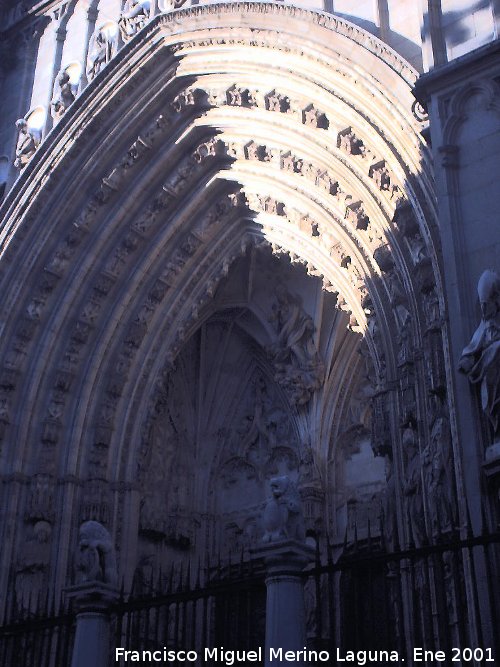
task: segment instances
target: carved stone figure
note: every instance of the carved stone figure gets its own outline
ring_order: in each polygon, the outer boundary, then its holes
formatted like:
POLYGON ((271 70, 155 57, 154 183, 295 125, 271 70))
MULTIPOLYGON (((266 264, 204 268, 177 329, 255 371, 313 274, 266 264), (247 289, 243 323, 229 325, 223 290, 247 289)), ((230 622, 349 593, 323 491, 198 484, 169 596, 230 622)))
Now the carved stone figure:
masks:
POLYGON ((479 298, 482 316, 481 322, 474 333, 470 342, 463 350, 459 363, 459 370, 468 376, 470 382, 474 384, 480 383, 480 388, 482 409, 488 418, 493 428, 494 440, 498 441, 500 437, 499 429, 500 405, 500 277, 495 271, 485 270, 479 280, 477 289, 479 298))
POLYGON ((26 166, 33 156, 41 141, 40 131, 29 127, 25 118, 21 118, 16 121, 16 126, 18 133, 14 166, 19 169, 22 169, 26 166))
POLYGON ((79 533, 79 541, 76 562, 77 583, 96 582, 102 582, 112 585, 117 585, 117 570, 115 549, 111 537, 107 529, 96 521, 87 521, 81 525, 79 533))
POLYGON ((450 531, 453 527, 454 520, 453 515, 453 466, 451 446, 451 436, 448 418, 441 414, 436 417, 431 429, 430 442, 423 452, 424 476, 429 502, 429 511, 432 530, 434 535, 438 535, 450 531))
POLYGON ((151 17, 151 0, 127 0, 119 20, 119 26, 122 39, 127 42, 144 27, 151 17))
POLYGON ((286 539, 305 540, 305 532, 301 501, 296 486, 288 476, 272 477, 270 484, 272 496, 264 509, 264 524, 265 532, 263 542, 274 542, 286 539))
POLYGON ((424 508, 423 506, 420 457, 418 453, 416 434, 414 430, 410 428, 406 428, 403 433, 402 440, 403 447, 407 455, 407 459, 406 474, 403 486, 403 493, 407 500, 407 509, 413 540, 416 547, 422 546, 425 538, 424 508))
POLYGON ((324 367, 315 346, 313 335, 314 331, 314 324, 311 317, 302 309, 299 298, 293 296, 282 287, 276 289, 277 303, 273 308, 274 313, 271 319, 276 323, 277 333, 277 340, 268 350, 274 364, 276 381, 283 387, 292 403, 296 405, 303 405, 307 403, 313 394, 321 385, 324 373, 324 367))
POLYGON ((385 455, 385 463, 386 485, 383 501, 384 529, 386 543, 389 549, 393 549, 395 545, 395 541, 397 530, 396 503, 394 468, 394 464, 390 455, 385 455))
POLYGON ((74 91, 74 87, 70 80, 70 77, 67 71, 63 71, 59 76, 58 81, 58 91, 51 104, 52 114, 55 119, 58 120, 62 117, 65 112, 74 101, 76 97, 74 91))
POLYGON ((111 59, 114 53, 115 45, 115 39, 110 35, 108 30, 101 28, 94 35, 91 41, 88 54, 86 74, 89 81, 93 80, 103 68, 111 59))

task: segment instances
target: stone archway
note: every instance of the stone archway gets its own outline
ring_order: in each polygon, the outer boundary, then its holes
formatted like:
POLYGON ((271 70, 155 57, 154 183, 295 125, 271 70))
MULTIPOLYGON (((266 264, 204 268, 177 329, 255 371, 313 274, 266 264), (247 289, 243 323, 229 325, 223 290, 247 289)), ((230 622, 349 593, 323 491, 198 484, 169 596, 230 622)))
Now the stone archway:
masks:
MULTIPOLYGON (((371 400, 371 448, 393 460, 396 518, 402 541, 417 538, 404 519, 409 503, 422 508, 423 531, 432 532, 433 521, 422 486, 424 472, 419 463, 439 420, 452 447, 447 406, 446 343, 431 172, 419 121, 412 116, 414 71, 394 53, 368 34, 339 19, 281 5, 232 3, 190 9, 156 18, 90 84, 38 150, 1 209, 5 217, 1 238, 2 292, 7 295, 1 342, 2 461, 10 473, 5 505, 7 534, 17 535, 3 552, 2 577, 21 554, 28 530, 40 520, 52 524, 53 559, 39 565, 60 590, 70 572, 69 556, 79 520, 96 514, 113 529, 128 583, 133 575, 143 492, 138 467, 152 412, 171 367, 199 329, 217 312, 215 298, 238 261, 261 246, 306 268, 316 288, 304 287, 301 302, 313 325, 312 337, 325 371, 320 387, 310 379, 305 397, 296 401, 281 388, 296 414, 295 429, 302 442, 313 446, 326 481, 339 456, 337 442, 360 418, 351 414, 362 375, 366 374, 364 402, 371 400), (411 475, 417 475, 413 491, 404 492, 411 475)), ((273 345, 273 334, 262 308, 261 322, 273 345)))

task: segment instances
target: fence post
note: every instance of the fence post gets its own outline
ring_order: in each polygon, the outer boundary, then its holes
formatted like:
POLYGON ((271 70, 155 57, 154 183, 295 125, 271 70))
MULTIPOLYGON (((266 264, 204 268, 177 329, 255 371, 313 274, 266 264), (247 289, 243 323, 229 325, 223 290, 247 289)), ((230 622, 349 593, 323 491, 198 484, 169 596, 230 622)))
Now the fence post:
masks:
MULTIPOLYGON (((284 656, 286 651, 303 651, 306 645, 306 620, 305 615, 303 569, 314 557, 314 547, 295 540, 284 540, 263 545, 253 551, 254 558, 263 558, 266 570, 266 585, 267 589, 266 612, 265 667, 270 667, 278 663, 288 663, 284 656)), ((294 663, 299 667, 303 667, 307 663, 298 656, 294 663)))
POLYGON ((76 632, 71 664, 71 667, 108 667, 110 651, 110 607, 119 599, 119 591, 109 584, 95 581, 85 583, 67 588, 65 592, 68 599, 72 600, 76 610, 76 632))

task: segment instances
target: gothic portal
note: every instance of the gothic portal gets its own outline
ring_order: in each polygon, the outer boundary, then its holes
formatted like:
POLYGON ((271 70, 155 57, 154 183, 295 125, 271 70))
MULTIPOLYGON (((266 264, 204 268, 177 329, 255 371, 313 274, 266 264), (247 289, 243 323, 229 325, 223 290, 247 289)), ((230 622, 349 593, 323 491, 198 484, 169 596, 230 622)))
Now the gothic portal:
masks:
MULTIPOLYGON (((1 603, 35 614, 34 592, 50 590, 57 601, 72 579, 79 526, 93 520, 107 528, 117 549, 117 569, 125 592, 148 592, 148 582, 175 563, 247 561, 263 534, 263 513, 272 476, 289 476, 300 494, 308 538, 332 565, 375 545, 379 554, 443 554, 444 545, 454 545, 453 557, 443 557, 441 584, 434 583, 430 566, 416 568, 413 582, 390 559, 376 571, 377 585, 389 587, 387 619, 397 616, 401 646, 436 634, 439 621, 417 619, 427 595, 450 638, 461 645, 494 646, 492 623, 499 588, 483 586, 496 567, 496 541, 489 542, 487 563, 466 540, 497 529, 499 450, 487 417, 498 416, 494 395, 486 408, 476 387, 458 374, 459 359, 481 317, 474 305, 474 288, 484 268, 499 269, 499 236, 490 220, 499 202, 492 180, 500 156, 498 43, 488 31, 461 42, 426 13, 431 29, 418 55, 408 40, 334 14, 278 3, 229 3, 168 7, 129 1, 117 11, 90 3, 84 45, 68 47, 72 26, 84 16, 79 2, 54 3, 37 25, 36 39, 55 54, 51 81, 26 59, 22 86, 40 97, 9 134, 18 180, 5 160, 0 256, 1 331, 0 348, 0 419, 2 491, 1 603), (58 27, 53 42, 47 42, 49 14, 58 27)), ((342 604, 364 580, 345 575, 332 602, 343 619, 344 642, 353 632, 342 604)), ((494 374, 499 367, 493 354, 483 365, 494 374)), ((2 85, 12 91, 11 70, 5 70, 2 85)), ((492 285, 484 302, 497 302, 492 285)), ((482 384, 496 391, 495 378, 482 384)))

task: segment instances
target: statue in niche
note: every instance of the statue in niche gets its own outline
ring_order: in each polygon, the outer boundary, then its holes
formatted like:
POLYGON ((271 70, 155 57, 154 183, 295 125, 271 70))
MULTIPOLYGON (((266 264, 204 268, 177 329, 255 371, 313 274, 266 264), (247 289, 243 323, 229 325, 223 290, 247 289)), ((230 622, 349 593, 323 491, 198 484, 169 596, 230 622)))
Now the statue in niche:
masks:
POLYGON ((440 328, 441 319, 439 301, 436 289, 434 288, 423 295, 423 306, 426 324, 427 329, 431 329, 435 330, 440 328))
POLYGON ((26 166, 33 156, 41 141, 41 135, 40 131, 29 127, 27 120, 24 118, 16 120, 16 126, 18 133, 14 165, 17 169, 22 169, 26 166))
POLYGON ((266 505, 263 518, 265 531, 263 542, 275 542, 287 539, 291 539, 301 541, 305 541, 305 530, 301 499, 296 486, 288 476, 272 477, 270 484, 272 496, 266 505))
POLYGON ((123 9, 118 23, 121 35, 124 42, 128 41, 144 27, 151 17, 151 0, 127 0, 123 9))
POLYGON ((413 541, 416 547, 422 546, 425 540, 425 534, 424 511, 422 493, 421 468, 421 463, 418 448, 416 433, 413 429, 408 427, 404 430, 402 438, 403 449, 405 450, 407 459, 406 473, 403 485, 403 493, 407 500, 407 509, 413 541))
POLYGON ((303 450, 300 462, 300 484, 308 484, 320 482, 319 472, 315 463, 313 451, 311 445, 306 445, 303 450))
POLYGON ((21 609, 29 610, 34 613, 36 609, 38 595, 47 582, 47 575, 50 559, 52 525, 43 519, 35 523, 33 527, 33 534, 25 543, 22 554, 17 563, 15 575, 15 590, 17 603, 21 609))
POLYGON ((391 455, 386 454, 385 461, 386 486, 383 501, 384 531, 386 544, 392 550, 395 545, 395 541, 397 530, 397 524, 396 509, 395 505, 396 501, 394 467, 394 463, 391 455))
POLYGON ((424 476, 429 502, 429 510, 433 535, 438 535, 452 530, 454 521, 453 512, 452 490, 453 486, 453 465, 450 428, 448 419, 443 413, 438 413, 432 425, 429 443, 422 454, 424 469, 424 476))
POLYGON ((109 30, 105 28, 101 28, 96 32, 91 40, 88 53, 86 74, 89 81, 93 80, 97 75, 111 59, 114 53, 115 47, 115 38, 111 36, 109 30))
POLYGON ((459 370, 468 376, 470 382, 474 384, 480 383, 480 391, 482 408, 492 427, 495 443, 500 441, 500 329, 500 278, 496 272, 491 270, 485 270, 479 280, 477 289, 479 298, 482 316, 481 322, 474 333, 470 342, 463 350, 459 363, 459 370))
POLYGON ((302 309, 299 296, 292 296, 284 287, 279 286, 276 291, 277 303, 273 307, 273 314, 271 319, 275 324, 277 331, 277 340, 269 349, 269 353, 273 362, 276 381, 283 387, 293 405, 305 405, 310 399, 313 393, 321 387, 324 375, 324 367, 315 346, 314 337, 315 328, 312 318, 302 309))
POLYGON ((115 549, 110 535, 107 529, 96 521, 87 521, 81 525, 79 533, 79 541, 76 562, 77 583, 102 582, 114 586, 118 580, 115 549))
POLYGON ((75 101, 76 97, 74 88, 76 87, 71 83, 69 74, 66 70, 60 73, 57 81, 58 87, 57 93, 51 103, 52 114, 55 120, 59 120, 64 114, 71 104, 75 101))
POLYGON ((412 324, 412 319, 410 314, 406 311, 407 315, 401 325, 398 333, 397 340, 399 348, 398 351, 398 365, 401 365, 413 359, 413 348, 411 332, 412 324))

